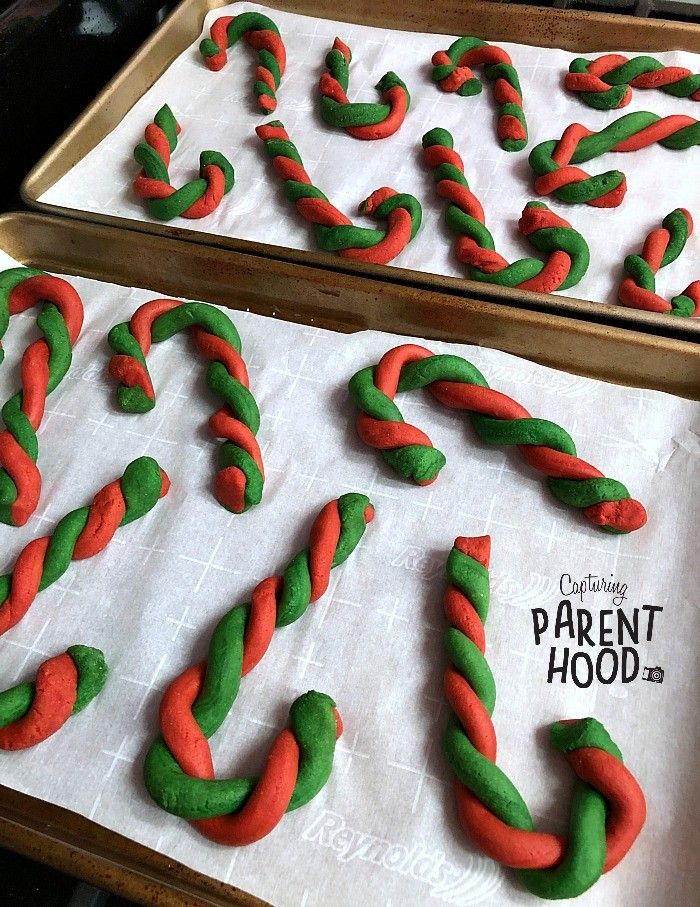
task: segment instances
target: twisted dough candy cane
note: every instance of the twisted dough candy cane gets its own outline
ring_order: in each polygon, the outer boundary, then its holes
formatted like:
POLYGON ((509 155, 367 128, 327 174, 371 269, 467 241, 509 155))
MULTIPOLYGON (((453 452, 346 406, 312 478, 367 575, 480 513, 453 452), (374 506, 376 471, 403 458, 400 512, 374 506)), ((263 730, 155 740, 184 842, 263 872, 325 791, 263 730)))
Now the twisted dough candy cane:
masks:
POLYGON ((444 92, 456 92, 464 97, 479 94, 482 90, 482 84, 469 67, 485 65, 485 76, 493 83, 494 97, 500 108, 497 132, 502 148, 509 152, 521 151, 528 142, 527 126, 522 104, 522 93, 517 73, 507 52, 501 48, 469 35, 456 40, 446 51, 437 51, 432 58, 433 67, 432 78, 444 92))
POLYGON ((228 160, 217 151, 203 151, 200 155, 200 178, 188 182, 178 189, 171 185, 168 171, 171 155, 175 151, 181 129, 167 103, 156 114, 152 123, 147 126, 145 132, 145 141, 138 144, 134 150, 134 159, 143 167, 132 184, 137 197, 147 199, 149 212, 154 218, 166 221, 178 216, 190 219, 198 219, 206 216, 215 210, 234 184, 234 170, 228 160))
POLYGON ((286 67, 286 51, 277 27, 273 21, 263 14, 255 12, 249 12, 236 16, 224 16, 216 19, 210 29, 210 38, 206 38, 201 41, 199 48, 208 68, 213 71, 220 71, 227 62, 227 49, 232 48, 242 37, 258 54, 254 89, 260 108, 266 113, 270 113, 276 109, 276 91, 286 67))
POLYGON ((260 422, 258 406, 249 389, 248 373, 241 355, 241 339, 231 319, 214 306, 199 302, 183 302, 170 299, 156 299, 139 307, 129 322, 116 325, 109 333, 108 340, 115 353, 109 362, 109 374, 120 382, 117 392, 119 404, 124 411, 143 414, 155 406, 155 394, 146 361, 152 343, 169 339, 181 330, 194 327, 194 337, 199 352, 210 362, 206 375, 207 386, 226 404, 210 416, 208 425, 212 435, 225 441, 219 450, 215 492, 220 503, 231 512, 241 513, 261 501, 264 481, 264 469, 260 450, 256 437, 260 422))
POLYGON ((128 464, 121 479, 109 484, 96 494, 91 504, 70 512, 58 522, 51 535, 34 539, 26 545, 17 558, 11 573, 0 577, 0 635, 17 624, 25 615, 39 592, 58 580, 66 571, 71 561, 87 559, 101 552, 112 539, 117 529, 145 515, 169 491, 170 481, 155 460, 149 457, 141 457, 128 464))
POLYGON ((700 317, 700 280, 693 281, 682 293, 672 298, 670 303, 656 293, 655 275, 659 269, 675 261, 682 252, 693 229, 693 222, 689 211, 678 208, 664 218, 662 227, 652 230, 646 237, 641 255, 628 255, 624 262, 624 269, 628 276, 622 280, 618 293, 620 302, 625 306, 683 317, 700 317))
POLYGON ((555 214, 544 203, 528 202, 518 224, 519 232, 548 257, 545 263, 535 258, 524 258, 510 264, 495 250, 493 237, 485 225, 485 216, 480 202, 470 190, 461 157, 454 149, 452 136, 446 129, 436 128, 425 134, 422 141, 424 162, 432 168, 438 194, 449 201, 445 214, 447 225, 459 235, 455 245, 457 259, 468 265, 470 277, 474 280, 545 293, 569 288, 577 284, 586 272, 590 259, 589 248, 584 238, 567 221, 555 214))
POLYGON ((298 698, 290 708, 290 727, 281 731, 273 744, 260 778, 216 779, 208 739, 219 729, 236 700, 241 678, 256 666, 267 650, 275 628, 294 623, 328 588, 330 569, 344 562, 355 549, 375 511, 365 495, 346 494, 324 506, 311 528, 309 546, 294 557, 281 576, 267 577, 254 589, 250 604, 238 605, 225 614, 212 634, 206 661, 188 669, 171 683, 164 695, 160 710, 161 735, 147 753, 144 771, 146 786, 154 800, 166 811, 191 821, 203 835, 221 844, 239 846, 251 843, 270 833, 285 813, 304 805, 318 793, 330 776, 336 740, 343 728, 332 698, 312 690, 298 698))
POLYGON ((444 456, 421 430, 405 422, 394 400, 396 393, 426 387, 442 403, 452 408, 467 410, 477 436, 488 445, 515 445, 526 462, 546 476, 549 489, 556 498, 567 505, 582 509, 585 516, 594 523, 611 532, 630 532, 646 524, 647 514, 642 504, 631 498, 625 486, 616 480, 607 478, 595 467, 578 458, 574 442, 563 428, 544 419, 532 418, 526 409, 506 395, 492 389, 478 369, 464 358, 454 355, 436 355, 421 346, 405 344, 388 351, 376 367, 365 368, 355 374, 348 385, 351 397, 361 412, 357 419, 357 430, 362 440, 370 446, 379 449, 383 458, 394 471, 420 485, 433 482, 446 462, 444 456))
POLYGON ((274 168, 284 181, 284 191, 287 198, 294 203, 299 214, 313 225, 317 243, 324 251, 338 253, 341 257, 379 264, 386 264, 396 257, 414 237, 421 223, 422 209, 417 199, 406 193, 399 194, 387 186, 376 190, 359 206, 360 213, 387 220, 387 232, 357 226, 329 202, 326 196, 312 184, 297 150, 280 121, 274 121, 257 127, 256 132, 263 141, 274 168))
POLYGON ((26 682, 0 692, 0 750, 17 750, 29 748, 45 740, 59 730, 71 716, 81 711, 100 693, 106 682, 108 670, 103 654, 99 649, 74 644, 65 653, 48 659, 40 665, 34 683, 26 682))
MULTIPOLYGON (((36 465, 38 454, 37 431, 43 418, 47 396, 57 387, 68 372, 72 359, 72 348, 80 333, 83 322, 83 305, 79 295, 67 281, 32 268, 18 267, 0 272, 0 339, 9 327, 9 317, 41 303, 43 307, 37 317, 37 324, 43 336, 30 344, 23 353, 21 365, 21 389, 6 401, 2 409, 2 417, 7 430, 0 432, 0 521, 15 526, 23 526, 37 507, 41 489, 41 475, 36 465)), ((4 355, 0 345, 0 363, 4 355)))
POLYGON ((381 93, 384 103, 351 103, 348 98, 349 68, 352 56, 349 48, 336 36, 332 48, 326 56, 325 61, 328 71, 323 73, 319 81, 321 117, 328 125, 345 129, 348 134, 356 138, 366 140, 379 140, 394 134, 402 124, 410 105, 410 96, 404 83, 394 72, 388 71, 376 85, 376 90, 381 93))
POLYGON ((610 151, 623 152, 636 151, 656 143, 673 150, 684 150, 700 143, 700 122, 689 116, 679 115, 660 117, 653 113, 641 111, 627 114, 614 121, 597 133, 576 122, 568 126, 559 140, 546 141, 537 145, 529 154, 529 163, 536 176, 534 186, 539 195, 553 195, 561 201, 578 204, 583 203, 596 207, 618 207, 626 194, 626 180, 624 174, 615 170, 592 176, 574 165, 588 161, 610 151))
POLYGON ((530 812, 516 787, 496 764, 496 733, 491 719, 496 699, 495 682, 486 658, 484 625, 488 614, 490 537, 457 538, 447 561, 448 585, 444 595, 444 610, 449 626, 444 639, 449 662, 444 674, 444 691, 453 712, 443 737, 443 751, 456 777, 455 789, 460 823, 476 845, 494 860, 520 870, 519 877, 531 893, 546 899, 576 898, 621 861, 632 846, 646 820, 645 796, 631 772, 623 765, 621 753, 600 723, 592 718, 555 722, 550 729, 550 741, 564 755, 578 778, 572 796, 568 840, 558 835, 535 831, 530 812))
POLYGON ((602 110, 618 109, 627 106, 632 98, 632 88, 647 89, 658 89, 674 97, 700 101, 700 74, 695 75, 688 69, 678 66, 666 66, 659 61, 649 56, 628 57, 617 54, 607 54, 592 60, 577 58, 571 62, 564 83, 567 90, 578 94, 582 101, 591 107, 602 110))

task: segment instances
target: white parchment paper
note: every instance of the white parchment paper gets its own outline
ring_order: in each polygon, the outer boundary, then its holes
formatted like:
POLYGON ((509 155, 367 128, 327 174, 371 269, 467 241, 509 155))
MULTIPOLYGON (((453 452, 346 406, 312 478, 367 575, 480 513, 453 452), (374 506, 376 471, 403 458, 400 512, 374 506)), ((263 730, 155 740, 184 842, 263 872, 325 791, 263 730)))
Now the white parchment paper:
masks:
MULTIPOLYGON (((0 639, 0 689, 33 677, 40 662, 76 642, 102 647, 112 672, 102 695, 45 744, 0 758, 2 783, 75 811, 216 878, 229 881, 282 907, 324 907, 328 905, 535 904, 513 876, 476 852, 457 825, 450 774, 438 743, 447 715, 441 692, 443 563, 456 535, 492 534, 492 607, 487 626, 487 654, 496 679, 499 763, 521 789, 539 827, 565 830, 571 775, 549 747, 545 727, 557 718, 594 715, 606 725, 649 798, 649 821, 627 859, 579 902, 586 905, 690 905, 697 890, 696 676, 699 404, 656 392, 620 387, 558 372, 494 350, 431 341, 432 350, 464 354, 482 369, 493 386, 571 430, 581 455, 621 481, 648 507, 649 524, 631 536, 608 536, 550 497, 542 480, 516 456, 478 443, 463 415, 441 408, 420 392, 399 400, 407 419, 425 428, 449 460, 435 485, 424 489, 401 482, 356 437, 346 381, 402 339, 384 333, 339 334, 234 312, 262 419, 259 436, 267 471, 264 501, 246 515, 231 516, 212 497, 216 445, 206 433, 206 419, 217 403, 204 386, 204 365, 185 336, 154 346, 148 360, 159 398, 153 412, 137 417, 117 411, 114 385, 107 375, 107 330, 157 293, 70 277, 85 302, 86 320, 69 375, 51 397, 39 435, 43 487, 39 510, 22 530, 0 525, 3 573, 30 539, 49 532, 63 514, 86 503, 133 459, 148 452, 172 478, 172 490, 148 516, 120 530, 103 554, 71 565, 62 579, 40 594, 23 621, 0 639), (311 804, 287 816, 266 840, 238 851, 217 846, 151 803, 142 783, 143 754, 156 733, 160 692, 185 666, 203 657, 212 628, 224 611, 247 598, 259 579, 279 571, 305 542, 313 518, 324 502, 351 489, 370 494, 377 515, 351 559, 333 572, 329 593, 297 623, 276 633, 266 658, 245 681, 229 719, 211 742, 219 776, 257 772, 293 698, 310 688, 333 695, 346 722, 329 783, 311 804), (553 621, 563 573, 578 581, 591 572, 628 584, 626 608, 659 605, 652 641, 639 644, 640 664, 665 668, 663 685, 641 681, 583 688, 546 682, 551 633, 540 647, 533 645, 531 607, 545 607, 553 621)), ((31 312, 12 318, 0 380, 0 400, 17 389, 17 361, 36 328, 31 312)), ((590 611, 613 607, 608 594, 584 597, 590 611)), ((0 269, 13 264, 0 254, 0 269)))
MULTIPOLYGON (((444 275, 467 276, 453 255, 453 237, 443 223, 444 203, 436 197, 430 174, 421 159, 421 137, 435 125, 449 129, 463 158, 468 181, 482 203, 498 250, 509 260, 537 254, 516 229, 525 202, 536 198, 527 156, 536 143, 559 137, 568 124, 578 121, 597 131, 626 112, 648 109, 660 115, 683 113, 697 116, 696 104, 655 91, 635 90, 631 104, 622 111, 596 112, 563 90, 562 79, 574 54, 560 50, 504 43, 520 76, 530 137, 526 150, 516 154, 505 153, 496 142, 496 108, 488 81, 479 97, 465 98, 439 91, 430 78, 432 52, 449 47, 455 36, 400 32, 305 17, 245 2, 216 9, 205 18, 203 35, 217 16, 253 9, 267 11, 280 28, 287 50, 288 67, 279 91, 276 118, 284 123, 315 185, 322 189, 336 206, 360 223, 366 222, 356 212, 358 204, 380 185, 415 194, 423 206, 424 222, 418 235, 393 263, 398 266, 444 275), (374 85, 388 69, 402 76, 411 94, 411 108, 402 127, 396 135, 376 143, 356 140, 323 124, 318 111, 318 79, 324 68, 324 57, 338 34, 353 50, 349 94, 351 101, 377 101, 374 85)), ((103 141, 40 198, 43 202, 148 221, 147 205, 134 196, 130 186, 138 170, 131 153, 161 104, 168 102, 183 129, 171 166, 171 180, 175 186, 194 177, 202 149, 217 149, 230 158, 236 172, 236 185, 215 212, 202 220, 174 219, 175 226, 299 249, 315 249, 312 232, 283 197, 280 184, 253 129, 263 120, 252 93, 254 65, 251 49, 235 47, 224 70, 213 74, 204 65, 196 42, 182 53, 103 141)), ((655 145, 636 154, 609 154, 582 166, 592 174, 620 168, 628 177, 628 191, 621 208, 606 210, 563 204, 552 198, 544 200, 585 236, 591 250, 591 265, 584 279, 569 292, 579 298, 615 303, 625 255, 640 252, 645 235, 679 205, 700 216, 699 148, 677 153, 655 145)), ((659 274, 656 290, 668 298, 681 292, 700 272, 700 239, 694 234, 679 260, 659 274)), ((698 56, 684 51, 654 54, 662 62, 698 70, 698 56)))

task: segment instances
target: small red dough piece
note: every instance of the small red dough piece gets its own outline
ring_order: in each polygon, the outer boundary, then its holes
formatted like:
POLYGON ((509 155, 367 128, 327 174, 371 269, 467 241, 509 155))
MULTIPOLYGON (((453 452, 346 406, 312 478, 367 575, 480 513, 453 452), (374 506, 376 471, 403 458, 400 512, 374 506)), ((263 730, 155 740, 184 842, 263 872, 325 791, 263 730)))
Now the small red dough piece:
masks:
POLYGON ((218 46, 219 50, 217 54, 205 58, 205 63, 211 71, 221 71, 227 60, 227 54, 228 40, 227 29, 229 25, 235 17, 231 16, 221 16, 215 20, 210 29, 210 36, 214 43, 218 46))
POLYGON ((310 601, 314 602, 324 594, 328 587, 333 560, 340 535, 341 523, 337 500, 333 499, 326 504, 315 519, 310 532, 309 549, 309 570, 311 581, 311 588, 310 601))
POLYGON ((629 533, 641 528, 646 524, 648 517, 646 510, 640 502, 633 499, 624 499, 619 501, 605 502, 585 508, 583 512, 590 521, 601 526, 611 526, 622 533, 629 533))
POLYGON ((18 490, 18 494, 10 509, 12 522, 16 526, 23 526, 37 507, 40 495, 41 485, 41 476, 37 466, 15 439, 9 431, 2 431, 0 435, 0 465, 8 474, 18 490))
POLYGON ((283 581, 280 576, 273 576, 265 579, 258 584, 252 593, 250 613, 246 625, 244 640, 244 649, 241 675, 245 676, 259 663, 269 646, 275 629, 277 616, 277 601, 281 593, 283 581))
POLYGON ((475 610, 459 590, 450 585, 444 593, 443 606, 446 619, 450 625, 456 628, 470 639, 483 654, 485 650, 485 634, 484 627, 475 610))
POLYGON ((232 376, 247 388, 249 387, 249 379, 246 364, 236 349, 224 340, 216 335, 197 327, 194 333, 196 345, 200 353, 209 360, 221 362, 232 376))
POLYGON ((190 776, 206 779, 214 779, 214 769, 209 744, 192 714, 192 707, 203 686, 206 670, 206 661, 187 669, 170 683, 164 692, 159 711, 160 728, 164 741, 184 772, 190 776))
POLYGON ((452 667, 448 667, 444 674, 443 684, 446 697, 452 709, 459 720, 471 742, 478 751, 492 762, 496 761, 497 740, 492 721, 485 707, 467 681, 452 667))
POLYGON ((89 558, 102 551, 112 539, 126 512, 126 505, 119 481, 114 481, 106 486, 97 493, 90 507, 87 523, 76 541, 72 557, 73 561, 89 558))
POLYGON ((26 613, 37 595, 39 590, 44 561, 50 538, 46 537, 41 537, 30 542, 20 553, 13 568, 10 594, 0 605, 0 635, 6 632, 18 623, 26 613))
POLYGON ((77 696, 78 674, 75 663, 67 652, 42 662, 37 672, 34 695, 30 708, 24 716, 0 729, 0 750, 16 750, 29 748, 45 740, 61 728, 71 715, 77 696))

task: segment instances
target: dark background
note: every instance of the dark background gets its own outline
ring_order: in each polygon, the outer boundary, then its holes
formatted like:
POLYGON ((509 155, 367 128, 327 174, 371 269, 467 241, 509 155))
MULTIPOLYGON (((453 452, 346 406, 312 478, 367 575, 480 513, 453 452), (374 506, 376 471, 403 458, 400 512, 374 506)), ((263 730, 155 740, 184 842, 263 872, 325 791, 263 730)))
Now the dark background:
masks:
MULTIPOLYGON (((11 3, 0 0, 0 124, 3 136, 0 145, 0 211, 21 207, 19 185, 30 169, 174 7, 177 0, 17 0, 11 3)), ((0 907, 128 907, 129 902, 100 892, 58 872, 0 849, 0 907)), ((535 0, 532 5, 576 8, 697 21, 700 17, 700 7, 689 0, 535 0)))

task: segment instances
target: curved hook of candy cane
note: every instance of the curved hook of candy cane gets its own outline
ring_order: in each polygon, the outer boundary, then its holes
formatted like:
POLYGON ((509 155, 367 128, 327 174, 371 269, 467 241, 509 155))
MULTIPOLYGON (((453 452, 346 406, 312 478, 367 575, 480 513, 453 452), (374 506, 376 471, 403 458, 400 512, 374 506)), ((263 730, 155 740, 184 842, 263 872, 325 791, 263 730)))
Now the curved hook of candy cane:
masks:
POLYGON ((332 698, 312 690, 297 699, 290 709, 290 727, 281 731, 275 739, 260 778, 216 779, 208 740, 224 722, 236 699, 241 677, 252 670, 268 649, 275 627, 285 626, 301 618, 310 603, 318 600, 328 588, 331 569, 343 563, 357 546, 374 511, 367 496, 347 493, 323 506, 311 529, 308 548, 295 555, 281 576, 270 576, 256 586, 250 603, 234 606, 219 622, 210 639, 206 662, 189 668, 171 683, 163 698, 160 711, 161 737, 150 748, 144 768, 145 787, 163 809, 193 822, 198 831, 219 843, 236 846, 252 843, 272 831, 285 813, 306 804, 322 789, 331 772, 336 739, 342 734, 342 723, 332 698))
POLYGON ((527 126, 523 108, 522 92, 518 75, 507 52, 501 48, 471 36, 466 36, 456 40, 446 51, 437 51, 432 58, 433 67, 432 78, 443 92, 457 92, 460 96, 469 96, 481 93, 482 84, 470 67, 484 65, 487 78, 493 83, 494 98, 499 106, 499 117, 497 132, 502 148, 510 153, 524 149, 528 141, 527 126))
POLYGON ((361 140, 379 140, 395 134, 403 123, 410 104, 410 96, 405 84, 394 72, 387 72, 377 84, 376 89, 382 96, 383 103, 368 103, 350 102, 346 94, 349 82, 349 68, 352 57, 349 47, 337 36, 325 59, 327 71, 322 74, 319 84, 321 117, 328 125, 343 129, 350 135, 361 140))
MULTIPOLYGON (((37 508, 41 490, 41 475, 36 464, 39 449, 37 433, 43 419, 47 396, 56 389, 68 372, 72 359, 72 351, 82 328, 84 312, 81 297, 67 281, 32 268, 18 267, 0 272, 0 339, 5 335, 11 316, 40 304, 42 308, 37 317, 37 324, 43 336, 28 345, 21 358, 21 389, 6 401, 1 413, 7 430, 0 432, 0 521, 13 526, 23 526, 37 508)), ((4 355, 0 345, 0 363, 4 355)))
POLYGON ((387 221, 387 231, 358 227, 331 203, 322 191, 313 185, 300 156, 281 122, 273 121, 256 128, 274 168, 282 178, 286 197, 293 202, 298 213, 313 226, 317 243, 325 251, 336 253, 342 257, 378 264, 386 264, 395 258, 415 236, 421 223, 422 209, 417 199, 407 193, 398 193, 388 187, 378 189, 360 205, 360 212, 387 221))
POLYGON ((496 685, 486 657, 485 625, 489 607, 489 578, 490 536, 472 538, 458 537, 446 563, 447 585, 443 598, 444 612, 449 626, 444 639, 449 663, 444 672, 444 692, 453 712, 443 737, 443 753, 456 777, 455 790, 459 817, 464 830, 481 850, 499 863, 520 870, 519 875, 530 892, 547 899, 573 898, 583 893, 624 858, 641 831, 646 818, 646 802, 639 784, 623 763, 621 753, 602 725, 593 718, 557 722, 550 727, 550 738, 555 749, 564 754, 578 779, 572 795, 569 838, 536 831, 528 807, 514 784, 496 764, 497 737, 491 717, 495 707, 496 685))
POLYGON ((629 255, 625 258, 624 269, 627 275, 619 285, 618 298, 623 305, 643 310, 669 314, 679 317, 700 317, 700 297, 698 293, 699 281, 692 282, 682 294, 673 297, 669 302, 656 292, 656 272, 675 261, 682 252, 693 229, 692 217, 686 209, 678 208, 666 215, 660 228, 653 229, 646 237, 641 255, 629 255))
POLYGON ((438 195, 448 201, 445 216, 447 224, 457 235, 455 250, 458 259, 469 266, 469 277, 478 281, 544 293, 549 293, 576 285, 586 273, 590 259, 589 247, 583 236, 566 221, 540 202, 528 202, 518 224, 519 232, 548 257, 544 263, 537 258, 526 258, 510 263, 496 251, 493 237, 486 226, 483 207, 471 190, 465 175, 462 157, 455 151, 451 134, 443 128, 435 128, 423 135, 424 161, 432 169, 438 195))
POLYGON ((199 178, 191 181, 177 189, 170 184, 169 169, 171 154, 175 151, 181 129, 167 103, 156 114, 153 121, 145 130, 145 141, 138 144, 134 150, 134 158, 142 168, 132 184, 136 195, 147 200, 149 212, 155 219, 167 221, 179 216, 189 219, 199 219, 213 212, 219 205, 224 196, 233 188, 235 180, 234 169, 223 155, 215 151, 203 151, 200 155, 199 178))
POLYGON ((26 614, 39 592, 58 580, 66 571, 72 560, 86 559, 100 553, 112 539, 118 528, 142 517, 168 492, 170 485, 168 477, 155 460, 149 457, 140 457, 130 463, 119 480, 110 483, 96 494, 91 504, 70 512, 57 523, 50 536, 35 538, 26 545, 20 553, 10 573, 0 577, 0 635, 16 625, 26 614))
POLYGON ((563 428, 547 420, 531 417, 527 410, 507 395, 491 389, 481 372, 469 361, 457 355, 436 355, 426 348, 412 344, 403 344, 387 352, 376 366, 365 368, 355 374, 349 384, 350 396, 360 411, 357 421, 358 433, 365 443, 379 450, 384 460, 395 472, 422 485, 433 483, 445 463, 445 456, 433 447, 427 435, 416 427, 406 423, 394 399, 397 392, 426 388, 442 403, 452 408, 466 410, 477 436, 487 444, 515 446, 528 464, 545 475, 550 492, 561 502, 581 510, 589 520, 607 531, 625 533, 641 528, 647 521, 646 511, 641 503, 631 498, 627 489, 621 482, 606 477, 595 467, 579 458, 573 440, 563 428))
POLYGON ((109 374, 120 382, 117 392, 119 404, 124 411, 142 414, 155 406, 155 394, 146 361, 152 343, 166 340, 182 330, 193 328, 198 351, 210 362, 206 375, 207 385, 225 404, 209 418, 209 431, 224 442, 219 451, 215 491, 217 500, 232 513, 242 513, 261 501, 264 482, 264 467, 256 436, 261 422, 257 404, 249 389, 248 373, 241 355, 241 340, 235 325, 226 314, 214 306, 200 302, 183 302, 171 299, 157 299, 141 305, 129 321, 111 328, 108 339, 114 353, 109 364, 109 374))
POLYGON ((672 96, 700 102, 700 74, 694 74, 683 66, 666 66, 654 58, 647 56, 629 58, 620 54, 607 54, 594 59, 576 58, 570 64, 563 83, 567 90, 578 95, 583 102, 596 109, 605 110, 622 108, 628 105, 632 98, 632 88, 645 89, 658 89, 672 96))
POLYGON ((202 40, 198 46, 208 68, 213 71, 220 71, 227 62, 227 49, 232 48, 242 37, 258 54, 258 64, 256 70, 254 89, 259 106, 266 113, 274 112, 277 102, 275 95, 286 67, 286 51, 278 29, 274 22, 266 16, 257 12, 248 12, 235 16, 224 16, 216 19, 210 28, 210 37, 202 40))
POLYGON ((102 652, 98 649, 80 645, 73 645, 65 653, 48 659, 40 665, 34 682, 26 682, 0 692, 0 750, 17 750, 29 748, 47 739, 61 728, 69 718, 82 710, 100 693, 106 682, 108 669, 102 652))

